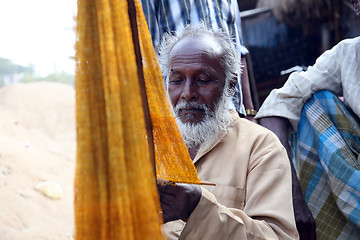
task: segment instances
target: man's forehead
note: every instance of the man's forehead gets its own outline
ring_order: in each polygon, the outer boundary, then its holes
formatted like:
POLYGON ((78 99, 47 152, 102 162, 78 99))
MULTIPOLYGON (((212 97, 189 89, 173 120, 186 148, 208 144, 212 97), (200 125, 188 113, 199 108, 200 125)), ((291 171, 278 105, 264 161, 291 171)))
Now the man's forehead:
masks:
POLYGON ((204 35, 200 35, 198 36, 188 36, 178 41, 174 46, 170 53, 170 58, 175 55, 180 54, 187 52, 189 54, 199 52, 205 52, 211 55, 217 56, 222 55, 222 48, 220 44, 213 36, 204 35))

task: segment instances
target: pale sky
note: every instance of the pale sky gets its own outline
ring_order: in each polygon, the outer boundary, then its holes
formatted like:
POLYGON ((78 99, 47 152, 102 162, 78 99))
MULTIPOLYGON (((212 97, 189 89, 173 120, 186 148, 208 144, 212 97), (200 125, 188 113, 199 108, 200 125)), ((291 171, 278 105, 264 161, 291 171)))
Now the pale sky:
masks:
POLYGON ((73 74, 75 70, 75 62, 71 59, 75 54, 74 46, 75 42, 75 33, 74 29, 75 25, 76 8, 77 0, 0 0, 0 57, 10 59, 14 63, 26 66, 30 64, 34 64, 36 72, 42 76, 45 76, 56 71, 65 71, 73 74))

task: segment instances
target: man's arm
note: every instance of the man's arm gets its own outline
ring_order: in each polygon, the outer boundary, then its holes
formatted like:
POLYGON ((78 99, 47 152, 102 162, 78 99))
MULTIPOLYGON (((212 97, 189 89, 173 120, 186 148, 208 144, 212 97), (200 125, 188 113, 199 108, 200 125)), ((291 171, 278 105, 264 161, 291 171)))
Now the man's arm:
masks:
MULTIPOLYGON (((248 109, 251 110, 251 109, 255 110, 254 107, 252 99, 251 91, 249 81, 247 66, 246 60, 245 56, 242 56, 241 59, 242 68, 241 79, 241 83, 243 99, 243 103, 246 110, 248 109)), ((253 115, 247 115, 246 118, 251 121, 256 122, 253 115)))
POLYGON ((259 119, 259 123, 263 126, 267 128, 276 134, 285 148, 287 152, 290 161, 292 177, 292 193, 294 209, 295 218, 298 232, 302 240, 312 239, 316 239, 316 228, 315 221, 310 210, 307 205, 304 199, 300 184, 295 171, 292 161, 292 153, 288 138, 288 131, 290 124, 288 120, 284 118, 280 117, 266 117, 259 119))
MULTIPOLYGON (((290 166, 284 149, 273 133, 271 134, 267 132, 256 138, 251 149, 244 151, 245 155, 239 155, 246 159, 236 158, 240 161, 246 161, 244 163, 234 166, 234 170, 241 165, 245 165, 238 174, 243 175, 246 179, 244 188, 239 188, 232 186, 218 186, 217 190, 224 191, 223 194, 217 195, 203 188, 200 200, 187 219, 183 219, 189 215, 182 214, 176 217, 187 221, 181 233, 180 239, 249 239, 253 238, 264 239, 298 239, 293 211, 290 180, 291 179, 290 166), (231 206, 225 205, 224 199, 221 200, 216 197, 228 199, 229 203, 235 201, 231 206)), ((165 215, 174 215, 171 213, 165 213, 165 211, 171 211, 180 212, 178 208, 187 209, 181 207, 183 199, 192 199, 190 195, 186 197, 173 197, 174 201, 161 204, 167 208, 163 209, 165 215)), ((184 193, 177 192, 180 196, 184 193)), ((192 191, 185 191, 191 194, 192 191)), ((193 208, 189 205, 189 209, 193 208)))

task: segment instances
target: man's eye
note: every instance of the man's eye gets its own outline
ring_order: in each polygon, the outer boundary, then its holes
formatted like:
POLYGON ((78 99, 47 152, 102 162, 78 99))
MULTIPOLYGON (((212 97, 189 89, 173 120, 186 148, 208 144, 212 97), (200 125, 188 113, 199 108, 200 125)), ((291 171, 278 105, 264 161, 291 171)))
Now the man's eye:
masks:
POLYGON ((169 84, 174 85, 178 85, 182 83, 183 82, 183 78, 173 78, 175 79, 170 79, 169 82, 169 84))
POLYGON ((196 79, 198 83, 203 84, 209 83, 211 80, 211 78, 207 77, 199 77, 196 79))

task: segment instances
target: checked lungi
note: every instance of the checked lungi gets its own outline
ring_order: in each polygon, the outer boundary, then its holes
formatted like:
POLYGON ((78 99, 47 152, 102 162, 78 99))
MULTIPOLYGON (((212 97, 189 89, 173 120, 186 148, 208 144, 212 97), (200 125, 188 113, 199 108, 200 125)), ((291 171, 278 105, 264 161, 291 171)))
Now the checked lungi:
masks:
POLYGON ((316 233, 318 239, 360 239, 360 167, 359 163, 360 141, 360 129, 358 120, 350 113, 336 95, 324 90, 315 93, 311 99, 304 105, 301 115, 301 120, 299 125, 297 134, 293 142, 294 158, 297 174, 300 181, 305 199, 316 221, 316 233))

